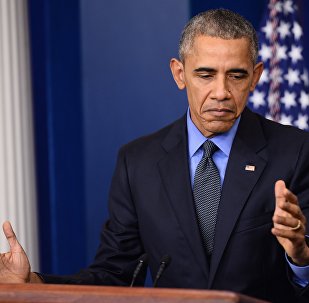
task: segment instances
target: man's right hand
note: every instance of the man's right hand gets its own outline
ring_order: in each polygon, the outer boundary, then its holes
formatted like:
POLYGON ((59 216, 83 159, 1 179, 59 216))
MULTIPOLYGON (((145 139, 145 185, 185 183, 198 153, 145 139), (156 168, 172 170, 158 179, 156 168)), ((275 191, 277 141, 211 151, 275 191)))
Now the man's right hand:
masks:
POLYGON ((10 222, 6 221, 3 225, 3 230, 6 237, 8 241, 10 247, 10 251, 6 253, 0 253, 0 283, 23 283, 30 282, 31 277, 30 270, 30 264, 27 256, 24 250, 18 241, 10 223, 10 222))

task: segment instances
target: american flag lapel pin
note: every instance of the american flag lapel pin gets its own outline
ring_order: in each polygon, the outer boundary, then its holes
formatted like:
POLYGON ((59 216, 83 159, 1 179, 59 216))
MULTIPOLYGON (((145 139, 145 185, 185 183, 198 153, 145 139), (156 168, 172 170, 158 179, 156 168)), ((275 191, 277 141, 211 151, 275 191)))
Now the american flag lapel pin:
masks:
POLYGON ((255 171, 255 166, 253 165, 246 165, 245 168, 246 171, 253 171, 251 172, 255 171))

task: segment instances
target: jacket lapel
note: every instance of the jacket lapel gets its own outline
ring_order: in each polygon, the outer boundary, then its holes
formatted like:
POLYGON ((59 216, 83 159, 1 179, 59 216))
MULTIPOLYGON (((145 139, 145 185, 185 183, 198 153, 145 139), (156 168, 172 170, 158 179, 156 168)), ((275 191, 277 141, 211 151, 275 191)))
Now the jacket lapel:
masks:
POLYGON ((209 267, 203 247, 196 217, 190 179, 190 175, 188 161, 186 120, 184 117, 182 120, 178 121, 162 143, 163 147, 167 153, 158 163, 161 178, 168 196, 169 201, 181 228, 193 253, 195 256, 197 262, 203 270, 207 279, 208 279, 209 267))
POLYGON ((255 115, 248 110, 245 110, 242 115, 238 130, 233 143, 227 167, 223 186, 216 227, 215 244, 211 262, 208 287, 211 288, 213 281, 221 259, 229 239, 236 223, 246 203, 253 188, 260 177, 264 169, 267 162, 267 156, 264 149, 266 142, 260 125, 255 115))

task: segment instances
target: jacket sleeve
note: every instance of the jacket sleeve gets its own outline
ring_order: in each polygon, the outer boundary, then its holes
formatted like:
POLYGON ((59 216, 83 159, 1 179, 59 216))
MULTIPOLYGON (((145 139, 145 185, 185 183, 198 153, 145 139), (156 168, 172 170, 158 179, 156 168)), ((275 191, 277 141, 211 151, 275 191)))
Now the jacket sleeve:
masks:
MULTIPOLYGON (((290 187, 291 191, 297 195, 300 206, 307 220, 306 233, 308 236, 309 234, 309 182, 309 136, 305 136, 304 143, 301 148, 293 177, 289 187, 290 187)), ((293 274, 291 270, 287 264, 288 268, 288 274, 290 282, 293 286, 295 290, 298 300, 297 302, 301 303, 305 302, 309 302, 309 284, 305 287, 301 287, 295 284, 292 278, 293 274)))

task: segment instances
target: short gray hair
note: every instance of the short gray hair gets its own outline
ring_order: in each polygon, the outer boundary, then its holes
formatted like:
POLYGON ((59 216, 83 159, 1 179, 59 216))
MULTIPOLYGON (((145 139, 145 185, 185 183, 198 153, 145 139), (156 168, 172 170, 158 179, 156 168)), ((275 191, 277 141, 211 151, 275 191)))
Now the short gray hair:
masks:
POLYGON ((251 58, 254 64, 256 63, 258 55, 258 40, 256 32, 252 24, 242 16, 229 10, 220 8, 222 9, 216 9, 210 10, 200 13, 192 18, 187 24, 183 30, 179 44, 179 57, 182 62, 184 62, 185 56, 192 49, 194 41, 197 36, 205 36, 216 37, 229 40, 230 39, 236 39, 245 38, 249 40, 251 58))

